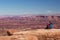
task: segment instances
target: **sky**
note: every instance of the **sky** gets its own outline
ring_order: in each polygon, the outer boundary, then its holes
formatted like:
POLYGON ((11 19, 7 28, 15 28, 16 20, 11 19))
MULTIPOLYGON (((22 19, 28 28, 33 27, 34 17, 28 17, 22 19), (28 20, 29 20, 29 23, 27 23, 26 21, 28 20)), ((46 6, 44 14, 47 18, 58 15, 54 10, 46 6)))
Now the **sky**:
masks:
POLYGON ((45 15, 50 14, 48 15, 53 14, 59 14, 60 12, 60 0, 0 0, 0 15, 37 15, 41 14, 45 15))

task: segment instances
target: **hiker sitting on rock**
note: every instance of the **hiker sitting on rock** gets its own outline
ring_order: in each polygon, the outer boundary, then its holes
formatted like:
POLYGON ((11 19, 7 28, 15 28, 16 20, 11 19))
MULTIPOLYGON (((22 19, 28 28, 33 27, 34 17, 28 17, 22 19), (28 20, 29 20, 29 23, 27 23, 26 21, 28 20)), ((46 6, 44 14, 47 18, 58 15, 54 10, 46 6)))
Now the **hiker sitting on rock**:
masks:
POLYGON ((51 20, 45 29, 52 29, 53 27, 53 22, 52 24, 51 20))

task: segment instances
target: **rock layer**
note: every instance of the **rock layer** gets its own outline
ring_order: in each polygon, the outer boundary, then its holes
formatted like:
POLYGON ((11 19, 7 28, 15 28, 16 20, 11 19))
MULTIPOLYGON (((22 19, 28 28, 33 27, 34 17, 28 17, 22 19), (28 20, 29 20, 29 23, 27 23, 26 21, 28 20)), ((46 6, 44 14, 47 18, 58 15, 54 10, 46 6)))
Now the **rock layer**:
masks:
POLYGON ((60 29, 39 29, 35 30, 23 31, 13 33, 13 35, 11 36, 0 36, 0 40, 60 40, 60 29))

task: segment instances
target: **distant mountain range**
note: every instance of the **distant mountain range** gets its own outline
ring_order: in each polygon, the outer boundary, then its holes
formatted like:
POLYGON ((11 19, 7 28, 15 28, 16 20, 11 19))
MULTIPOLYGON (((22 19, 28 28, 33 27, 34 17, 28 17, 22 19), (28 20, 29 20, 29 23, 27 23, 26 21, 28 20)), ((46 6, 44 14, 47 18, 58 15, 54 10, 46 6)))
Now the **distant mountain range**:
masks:
POLYGON ((58 15, 54 15, 50 16, 52 15, 47 16, 41 15, 31 15, 33 16, 27 15, 29 16, 25 15, 27 16, 0 16, 0 28, 10 28, 8 29, 13 28, 15 29, 16 27, 17 29, 20 28, 35 28, 33 29, 40 28, 45 28, 46 27, 48 22, 51 21, 53 24, 53 28, 60 28, 60 16, 58 15))

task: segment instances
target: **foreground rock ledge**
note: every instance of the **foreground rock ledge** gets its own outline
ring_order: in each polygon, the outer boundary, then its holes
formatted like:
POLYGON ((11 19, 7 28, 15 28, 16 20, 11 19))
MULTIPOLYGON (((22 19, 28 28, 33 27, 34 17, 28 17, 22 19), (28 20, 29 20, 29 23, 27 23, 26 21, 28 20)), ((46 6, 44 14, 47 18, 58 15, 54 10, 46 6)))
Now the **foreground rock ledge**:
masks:
POLYGON ((11 36, 0 36, 0 40, 60 40, 60 29, 39 29, 35 30, 23 31, 13 33, 13 35, 11 36))

